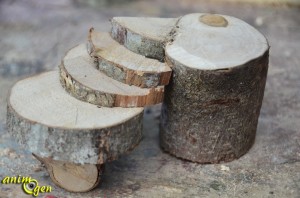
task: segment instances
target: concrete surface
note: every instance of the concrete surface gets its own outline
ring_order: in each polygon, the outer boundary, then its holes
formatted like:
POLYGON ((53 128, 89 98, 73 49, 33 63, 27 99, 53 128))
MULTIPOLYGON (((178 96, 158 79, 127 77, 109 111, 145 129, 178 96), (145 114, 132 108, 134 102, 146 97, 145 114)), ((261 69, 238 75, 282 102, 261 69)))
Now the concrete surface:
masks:
MULTIPOLYGON (((60 197, 277 197, 281 198, 300 197, 300 59, 299 55, 300 47, 300 8, 282 6, 276 7, 247 4, 219 3, 193 0, 149 1, 90 1, 53 0, 49 1, 27 0, 2 0, 0 4, 0 137, 0 178, 7 176, 30 176, 38 180, 40 185, 52 185, 53 189, 51 194, 60 197), (93 26, 98 30, 109 31, 109 24, 108 19, 114 16, 142 16, 175 17, 192 12, 207 12, 231 15, 243 19, 265 34, 271 44, 270 59, 270 65, 266 89, 258 127, 256 142, 249 152, 238 160, 229 163, 216 165, 201 165, 177 159, 161 151, 158 138, 159 106, 149 108, 145 113, 144 126, 144 138, 141 144, 131 153, 114 162, 107 164, 103 182, 99 187, 89 193, 73 194, 54 186, 46 172, 30 154, 20 148, 8 134, 5 127, 6 107, 6 98, 9 88, 18 80, 33 74, 56 68, 66 50, 78 43, 85 41, 88 29, 93 26)), ((0 197, 30 197, 22 192, 20 185, 6 185, 0 184, 0 197)))

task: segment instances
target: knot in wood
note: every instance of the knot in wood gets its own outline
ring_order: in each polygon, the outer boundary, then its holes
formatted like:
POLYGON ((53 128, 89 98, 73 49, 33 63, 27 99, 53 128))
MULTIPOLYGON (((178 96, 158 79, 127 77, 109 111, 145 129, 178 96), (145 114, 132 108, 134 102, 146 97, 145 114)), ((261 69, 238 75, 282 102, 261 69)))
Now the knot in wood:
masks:
POLYGON ((222 16, 213 14, 207 14, 200 16, 199 21, 207 25, 215 27, 226 27, 228 25, 228 21, 222 16))

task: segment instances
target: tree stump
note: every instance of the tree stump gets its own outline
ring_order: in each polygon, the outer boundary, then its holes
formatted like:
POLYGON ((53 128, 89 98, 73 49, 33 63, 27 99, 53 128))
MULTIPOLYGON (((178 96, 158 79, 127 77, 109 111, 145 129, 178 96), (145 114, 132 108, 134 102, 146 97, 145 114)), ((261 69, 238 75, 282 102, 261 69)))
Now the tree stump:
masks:
POLYGON ((160 138, 162 148, 166 151, 177 157, 200 163, 210 163, 227 162, 238 158, 247 152, 254 142, 259 115, 263 97, 268 67, 268 57, 269 47, 266 38, 251 26, 240 20, 229 16, 205 14, 190 14, 181 18, 177 26, 173 43, 168 43, 166 47, 166 61, 173 70, 173 75, 170 84, 166 87, 164 103, 162 108, 160 138))
POLYGON ((131 150, 137 146, 141 139, 142 135, 142 128, 143 108, 109 108, 101 107, 80 101, 70 96, 60 85, 58 71, 52 71, 17 82, 11 90, 8 101, 7 120, 7 124, 8 130, 17 141, 31 152, 43 157, 51 157, 55 160, 81 164, 100 164, 117 159, 121 155, 131 150))

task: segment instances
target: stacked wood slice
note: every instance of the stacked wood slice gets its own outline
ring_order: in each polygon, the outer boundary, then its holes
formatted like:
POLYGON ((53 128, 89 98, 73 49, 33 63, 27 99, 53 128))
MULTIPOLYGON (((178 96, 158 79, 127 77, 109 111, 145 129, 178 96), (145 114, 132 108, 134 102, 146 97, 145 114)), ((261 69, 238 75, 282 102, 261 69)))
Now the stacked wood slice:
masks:
POLYGON ((204 14, 192 14, 179 18, 154 18, 116 17, 112 19, 111 33, 96 32, 92 27, 89 31, 87 42, 74 47, 67 52, 59 66, 59 72, 51 71, 19 81, 12 88, 8 100, 7 123, 9 131, 19 143, 29 149, 39 161, 45 165, 54 183, 70 192, 83 192, 93 189, 100 182, 105 162, 115 160, 121 155, 130 151, 138 145, 142 136, 143 106, 161 103, 164 99, 161 120, 161 146, 168 152, 178 157, 201 163, 211 163, 236 159, 248 151, 254 141, 258 118, 264 90, 268 65, 268 51, 269 47, 265 38, 251 26, 240 20, 229 16, 204 14))

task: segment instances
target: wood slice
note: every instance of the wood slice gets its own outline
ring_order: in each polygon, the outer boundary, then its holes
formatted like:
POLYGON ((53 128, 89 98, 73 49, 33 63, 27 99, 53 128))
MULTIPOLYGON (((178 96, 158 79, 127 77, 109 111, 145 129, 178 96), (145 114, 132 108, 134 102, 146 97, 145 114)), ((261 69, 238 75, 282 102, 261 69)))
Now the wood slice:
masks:
POLYGON ((97 105, 108 107, 140 107, 161 103, 163 99, 164 87, 160 86, 156 88, 145 89, 140 87, 132 86, 122 83, 111 78, 99 71, 94 66, 93 60, 87 52, 87 47, 84 43, 73 48, 66 54, 60 66, 60 76, 63 87, 73 96, 80 100, 88 102, 97 105))
POLYGON ((131 150, 138 145, 142 136, 142 126, 143 108, 107 108, 103 107, 99 108, 94 105, 80 101, 70 96, 60 85, 58 71, 52 71, 23 80, 16 83, 11 90, 8 101, 7 118, 7 124, 8 130, 19 143, 27 148, 32 152, 42 157, 51 157, 55 160, 76 163, 102 164, 107 161, 111 161, 116 159, 121 155, 131 150))
POLYGON ((89 53, 98 60, 98 69, 110 77, 114 79, 123 83, 140 87, 145 88, 156 87, 162 85, 167 85, 169 82, 171 74, 171 68, 164 63, 159 62, 158 60, 146 58, 127 49, 122 45, 115 41, 108 33, 100 32, 95 32, 92 27, 89 33, 89 47, 90 45, 89 53))
POLYGON ((161 124, 161 145, 164 150, 178 157, 200 163, 217 163, 223 161, 229 161, 238 158, 247 152, 254 142, 258 119, 262 102, 268 67, 268 59, 269 47, 266 38, 251 26, 237 18, 221 15, 199 14, 191 14, 185 16, 179 21, 173 43, 169 43, 166 47, 166 60, 173 70, 173 79, 166 88, 165 98, 162 109, 161 124))
POLYGON ((130 50, 134 52, 148 57, 157 59, 164 62, 164 51, 165 43, 171 39, 172 30, 176 25, 178 18, 164 18, 126 17, 114 17, 111 21, 112 25, 111 34, 113 38, 130 50))
POLYGON ((49 157, 41 157, 34 154, 32 155, 41 162, 46 168, 49 174, 52 181, 58 186, 70 192, 85 192, 89 191, 98 186, 101 180, 102 175, 104 170, 104 165, 85 164, 81 165, 82 164, 77 164, 55 160, 49 157))

